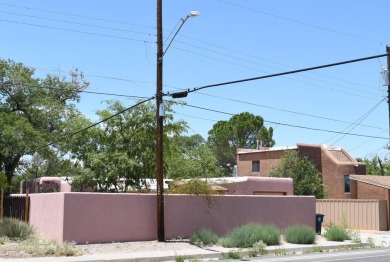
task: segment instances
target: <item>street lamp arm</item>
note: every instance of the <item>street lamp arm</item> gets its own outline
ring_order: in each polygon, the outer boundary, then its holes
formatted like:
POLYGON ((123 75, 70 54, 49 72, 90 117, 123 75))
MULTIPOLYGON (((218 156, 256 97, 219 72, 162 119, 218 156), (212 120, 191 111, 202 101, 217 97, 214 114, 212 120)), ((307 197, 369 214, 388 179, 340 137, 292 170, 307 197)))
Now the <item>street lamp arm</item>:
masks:
POLYGON ((181 18, 182 23, 181 24, 178 29, 175 33, 165 50, 164 52, 163 50, 162 56, 159 58, 162 59, 174 40, 177 35, 181 29, 184 24, 188 19, 189 18, 195 17, 200 15, 200 12, 196 11, 191 11, 185 18, 181 18))

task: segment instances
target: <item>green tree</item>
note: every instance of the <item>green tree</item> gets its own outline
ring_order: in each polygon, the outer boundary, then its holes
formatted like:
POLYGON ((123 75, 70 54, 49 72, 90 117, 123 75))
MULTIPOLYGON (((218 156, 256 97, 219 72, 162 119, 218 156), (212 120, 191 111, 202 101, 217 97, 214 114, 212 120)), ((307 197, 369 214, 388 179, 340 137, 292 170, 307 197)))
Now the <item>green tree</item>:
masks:
POLYGON ((175 156, 172 163, 170 163, 168 173, 170 178, 178 179, 189 178, 214 177, 220 176, 221 172, 217 166, 217 162, 215 156, 208 145, 205 141, 200 135, 197 134, 192 136, 180 136, 175 140, 176 152, 175 156))
POLYGON ((314 195, 318 199, 324 198, 325 194, 325 188, 321 178, 321 173, 319 173, 314 165, 309 161, 307 157, 301 157, 297 151, 293 150, 286 150, 284 156, 281 160, 281 163, 272 169, 269 174, 270 177, 279 177, 292 178, 294 187, 294 195, 314 195))
POLYGON ((271 127, 268 131, 263 125, 263 120, 261 116, 256 116, 248 112, 244 112, 233 116, 227 121, 218 121, 208 133, 208 142, 217 160, 217 164, 223 169, 224 175, 228 176, 232 174, 234 166, 236 165, 236 152, 237 148, 255 149, 257 145, 257 140, 262 143, 263 146, 272 146, 276 143, 272 140, 273 131, 271 127))
POLYGON ((32 155, 37 153, 43 156, 51 155, 58 149, 59 145, 55 144, 49 145, 49 142, 59 140, 69 133, 69 122, 79 114, 75 107, 75 103, 80 100, 80 92, 88 87, 88 83, 84 81, 83 75, 76 70, 70 73, 71 80, 69 82, 65 77, 61 78, 56 76, 48 75, 43 79, 34 77, 34 69, 27 67, 22 64, 9 60, 0 60, 0 171, 4 172, 7 178, 8 185, 10 184, 15 174, 16 170, 20 167, 23 157, 32 155))
POLYGON ((371 159, 363 159, 357 158, 356 160, 359 162, 365 162, 366 166, 366 174, 369 175, 374 175, 389 176, 390 174, 390 160, 386 158, 382 159, 377 156, 375 156, 371 159))
MULTIPOLYGON (((85 133, 79 142, 75 141, 73 152, 75 158, 82 160, 84 167, 89 169, 94 174, 93 179, 97 185, 98 191, 125 191, 130 187, 138 187, 144 178, 155 178, 156 136, 156 114, 155 105, 149 102, 144 103, 132 108, 94 128, 85 133)), ((182 132, 186 130, 186 123, 181 121, 174 121, 169 104, 167 104, 164 120, 164 169, 168 169, 174 155, 173 142, 182 132)), ((126 108, 118 101, 109 101, 106 109, 96 112, 101 120, 106 119, 115 114, 124 110, 126 108)), ((76 177, 76 181, 82 181, 92 184, 90 172, 85 172, 80 174, 82 177, 76 177)))

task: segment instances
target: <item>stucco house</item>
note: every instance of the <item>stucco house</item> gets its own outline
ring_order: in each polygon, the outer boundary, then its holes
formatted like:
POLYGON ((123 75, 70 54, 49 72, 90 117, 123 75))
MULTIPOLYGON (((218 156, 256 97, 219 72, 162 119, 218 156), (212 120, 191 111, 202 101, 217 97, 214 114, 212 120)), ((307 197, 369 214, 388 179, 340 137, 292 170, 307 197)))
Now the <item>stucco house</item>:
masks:
POLYGON ((325 145, 298 143, 295 147, 269 148, 262 147, 258 149, 237 149, 237 176, 256 176, 267 177, 271 169, 279 164, 286 150, 297 150, 301 156, 305 156, 315 165, 317 169, 322 175, 323 182, 326 187, 326 197, 330 199, 356 199, 357 195, 351 193, 351 175, 366 175, 366 167, 365 163, 359 162, 349 154, 342 148, 325 145))

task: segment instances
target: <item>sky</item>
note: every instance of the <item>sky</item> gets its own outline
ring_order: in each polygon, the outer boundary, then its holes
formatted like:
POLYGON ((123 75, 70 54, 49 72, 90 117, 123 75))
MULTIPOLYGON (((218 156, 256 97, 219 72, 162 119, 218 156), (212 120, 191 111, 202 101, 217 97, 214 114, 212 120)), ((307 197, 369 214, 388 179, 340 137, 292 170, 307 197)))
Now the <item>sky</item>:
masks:
MULTIPOLYGON (((163 33, 165 49, 181 23, 190 11, 197 10, 202 15, 187 20, 165 54, 163 61, 163 92, 172 92, 232 81, 263 76, 377 55, 386 54, 386 44, 390 42, 390 31, 388 27, 389 0, 356 1, 324 0, 275 0, 271 1, 257 0, 163 0, 163 33)), ((90 119, 97 120, 95 111, 106 107, 106 100, 119 99, 127 106, 135 105, 135 100, 122 96, 153 97, 156 91, 156 0, 117 0, 113 1, 91 0, 34 0, 0 0, 0 58, 14 60, 36 69, 36 77, 43 77, 48 74, 65 76, 73 68, 78 68, 90 84, 89 91, 109 94, 103 95, 84 93, 78 108, 90 119)), ((387 87, 381 84, 380 72, 383 65, 387 69, 386 57, 364 61, 306 72, 202 89, 181 99, 188 105, 174 107, 176 120, 185 120, 190 127, 186 135, 201 134, 206 140, 208 132, 217 121, 229 119, 232 115, 247 112, 263 117, 265 126, 274 128, 274 139, 277 147, 294 146, 299 143, 326 144, 343 148, 354 157, 371 159, 376 156, 383 158, 389 157, 390 151, 385 148, 389 143, 389 109, 387 101, 387 87)))

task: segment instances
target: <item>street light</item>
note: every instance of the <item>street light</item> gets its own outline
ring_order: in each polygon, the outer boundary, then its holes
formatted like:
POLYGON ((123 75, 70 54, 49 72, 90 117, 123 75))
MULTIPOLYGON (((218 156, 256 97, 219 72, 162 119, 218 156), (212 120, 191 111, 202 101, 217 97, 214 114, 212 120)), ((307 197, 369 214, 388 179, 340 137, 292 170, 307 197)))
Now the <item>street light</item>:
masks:
POLYGON ((156 167, 157 189, 157 240, 161 242, 165 241, 164 212, 164 197, 163 193, 164 189, 163 180, 163 119, 165 112, 163 102, 163 58, 168 49, 176 36, 186 21, 191 17, 195 17, 200 15, 200 12, 196 11, 191 11, 185 18, 181 19, 182 23, 172 38, 164 52, 163 49, 162 24, 162 0, 157 0, 157 70, 156 93, 156 167))

